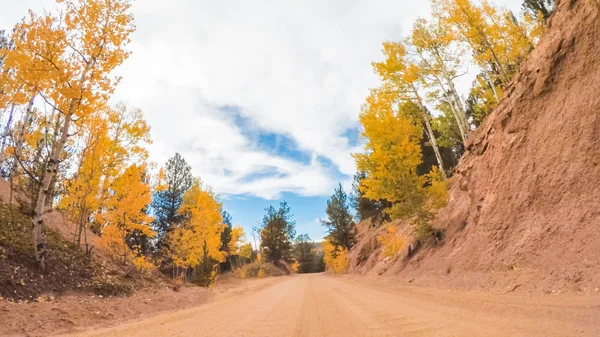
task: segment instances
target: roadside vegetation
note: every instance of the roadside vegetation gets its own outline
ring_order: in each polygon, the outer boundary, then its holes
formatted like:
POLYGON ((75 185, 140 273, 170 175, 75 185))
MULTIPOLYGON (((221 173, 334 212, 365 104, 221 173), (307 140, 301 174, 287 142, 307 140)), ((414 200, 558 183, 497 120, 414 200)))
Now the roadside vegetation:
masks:
MULTIPOLYGON (((235 224, 216 193, 199 177, 193 175, 190 164, 178 153, 163 164, 149 161, 150 127, 140 109, 110 100, 121 79, 111 75, 131 55, 128 46, 135 27, 130 0, 58 0, 54 11, 31 12, 9 32, 0 31, 0 108, 3 116, 0 137, 0 175, 10 183, 9 207, 2 210, 12 218, 2 218, 0 257, 8 284, 27 283, 5 261, 20 261, 40 271, 29 280, 54 273, 59 266, 72 276, 93 274, 92 255, 101 253, 116 264, 143 277, 162 275, 203 286, 211 286, 220 274, 231 271, 241 277, 274 275, 274 268, 301 273, 328 271, 343 273, 348 267, 348 253, 356 243, 356 222, 368 220, 375 224, 398 219, 409 221, 422 242, 437 234, 430 221, 437 210, 447 203, 447 181, 462 154, 471 134, 495 108, 520 65, 538 42, 553 6, 552 1, 525 1, 522 13, 512 13, 485 0, 432 0, 432 18, 417 20, 406 40, 383 42, 383 59, 372 64, 382 83, 367 96, 360 115, 364 151, 354 154, 358 171, 352 193, 348 195, 340 185, 328 201, 324 221, 328 234, 323 243, 315 243, 306 235, 297 235, 291 207, 285 202, 267 208, 261 224, 252 233, 255 238, 253 246, 241 226, 235 224), (60 211, 74 230, 60 242, 45 215, 51 207, 60 211), (458 94, 455 83, 470 67, 478 72, 467 98, 458 94)), ((390 228, 379 240, 386 246, 385 255, 396 256, 403 242, 390 228)), ((12 296, 28 295, 15 288, 12 296)), ((65 287, 79 287, 64 280, 65 287)))
MULTIPOLYGON (((364 151, 354 154, 357 168, 351 199, 356 215, 356 222, 368 221, 375 227, 385 223, 408 224, 413 228, 410 234, 423 244, 432 238, 439 240, 444 236, 430 224, 436 212, 447 204, 448 178, 465 150, 470 135, 496 107, 522 62, 534 48, 545 30, 546 21, 553 9, 554 1, 539 0, 525 1, 521 13, 513 13, 486 0, 431 0, 432 14, 430 19, 417 19, 408 37, 401 41, 385 41, 382 48, 383 60, 372 63, 374 71, 380 78, 380 85, 372 89, 362 107, 360 118, 364 151), (477 73, 467 97, 460 95, 456 88, 458 79, 472 69, 476 69, 477 73)), ((327 204, 328 221, 323 222, 330 231, 324 246, 326 268, 334 273, 343 273, 348 267, 347 255, 355 242, 355 224, 351 218, 345 194, 340 185, 327 204)), ((397 259, 407 238, 390 224, 376 236, 383 249, 383 257, 397 259)))

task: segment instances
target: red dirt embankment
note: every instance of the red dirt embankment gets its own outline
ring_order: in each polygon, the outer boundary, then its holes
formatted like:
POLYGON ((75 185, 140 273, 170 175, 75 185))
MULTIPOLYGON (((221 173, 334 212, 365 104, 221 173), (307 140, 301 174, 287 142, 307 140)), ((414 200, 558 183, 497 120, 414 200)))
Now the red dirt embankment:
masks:
MULTIPOLYGON (((377 272, 403 276, 412 282, 418 283, 506 290, 599 292, 600 280, 600 2, 596 0, 563 0, 557 2, 557 9, 550 21, 550 28, 534 51, 524 63, 498 107, 469 139, 466 152, 452 177, 449 205, 438 213, 434 224, 446 233, 441 247, 423 250, 411 259, 402 259, 377 272)), ((358 249, 364 249, 365 244, 372 245, 374 239, 365 237, 358 249)), ((371 267, 367 270, 352 266, 357 272, 368 273, 371 267)), ((354 266, 360 253, 354 252, 354 266)))

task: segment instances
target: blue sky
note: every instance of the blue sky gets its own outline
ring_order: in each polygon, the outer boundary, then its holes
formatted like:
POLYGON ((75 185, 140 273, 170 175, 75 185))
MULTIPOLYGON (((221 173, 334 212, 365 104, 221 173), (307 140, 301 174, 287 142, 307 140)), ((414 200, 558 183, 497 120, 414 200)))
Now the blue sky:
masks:
POLYGON ((313 240, 318 241, 326 234, 326 230, 318 220, 325 217, 326 197, 301 197, 292 193, 283 193, 281 199, 275 200, 267 200, 255 197, 234 196, 223 200, 224 209, 228 211, 232 216, 235 224, 241 224, 244 226, 248 239, 252 241, 251 231, 252 227, 261 221, 264 214, 264 209, 272 205, 277 208, 280 201, 286 200, 290 206, 296 222, 296 228, 297 234, 308 234, 313 240))
MULTIPOLYGON (((296 218, 299 233, 306 233, 318 241, 325 233, 316 219, 324 216, 327 199, 340 181, 348 190, 356 167, 350 153, 360 151, 358 124, 360 108, 370 88, 379 85, 370 63, 381 59, 381 42, 403 39, 417 18, 430 16, 429 1, 395 0, 365 1, 361 0, 221 1, 157 0, 137 0, 132 7, 137 27, 129 45, 132 55, 115 73, 123 78, 113 97, 114 102, 122 101, 132 108, 140 108, 152 129, 151 161, 161 164, 179 151, 191 165, 195 174, 222 196, 224 207, 247 232, 262 218, 264 208, 283 199, 288 201, 296 218)), ((4 2, 0 14, 0 28, 9 29, 32 9, 36 12, 54 8, 54 0, 21 0, 4 2)), ((458 89, 465 94, 477 70, 469 66, 470 73, 459 80, 458 89)), ((498 0, 494 2, 517 11, 522 0, 498 0)))
MULTIPOLYGON (((232 215, 235 224, 241 224, 245 229, 248 240, 252 240, 252 227, 260 223, 264 214, 264 209, 270 206, 278 207, 280 202, 287 201, 290 206, 296 222, 297 234, 308 234, 314 241, 320 241, 326 234, 326 229, 321 224, 320 219, 326 219, 325 210, 328 197, 324 196, 300 196, 293 190, 281 192, 275 199, 267 199, 255 196, 251 193, 243 194, 227 194, 222 196, 223 208, 232 215)), ((339 171, 336 164, 326 157, 313 155, 310 151, 304 151, 300 149, 296 141, 290 136, 260 129, 254 126, 251 119, 241 116, 240 107, 230 106, 222 106, 220 110, 231 115, 236 126, 240 128, 242 135, 251 141, 257 149, 270 155, 288 160, 304 165, 309 165, 314 161, 319 162, 329 173, 332 180, 338 179, 339 182, 346 182, 352 177, 339 171)), ((249 174, 239 179, 240 183, 249 183, 271 177, 276 177, 280 179, 285 179, 287 174, 276 167, 272 166, 249 174)), ((344 131, 343 135, 348 141, 349 145, 354 146, 358 145, 359 137, 359 128, 355 126, 344 131)))

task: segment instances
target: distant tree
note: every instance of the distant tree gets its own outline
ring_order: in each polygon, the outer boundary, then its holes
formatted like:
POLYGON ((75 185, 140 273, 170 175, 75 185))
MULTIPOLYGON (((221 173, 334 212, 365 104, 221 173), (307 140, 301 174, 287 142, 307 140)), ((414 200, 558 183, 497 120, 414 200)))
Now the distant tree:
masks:
POLYGON ((327 227, 329 234, 329 239, 333 244, 349 250, 355 243, 356 225, 350 212, 350 210, 348 198, 340 183, 332 196, 327 202, 326 213, 329 219, 325 220, 321 220, 322 224, 327 227))
POLYGON ((324 253, 321 249, 321 251, 317 251, 315 255, 315 271, 313 272, 317 273, 324 272, 326 269, 326 265, 324 259, 324 253))
POLYGON ((184 220, 172 228, 167 237, 169 241, 168 246, 169 257, 175 266, 182 270, 186 270, 186 274, 191 273, 192 281, 198 285, 209 286, 215 281, 219 263, 224 261, 226 256, 221 250, 221 234, 225 226, 222 222, 221 205, 210 188, 204 186, 199 179, 195 179, 191 187, 184 194, 179 212, 184 220))
POLYGON ((295 241, 294 248, 294 256, 296 260, 299 264, 298 273, 311 273, 317 271, 317 258, 315 250, 315 245, 307 234, 302 234, 297 237, 295 241))
POLYGON ((534 17, 539 18, 540 14, 543 21, 547 21, 553 11, 554 7, 555 0, 524 0, 523 5, 523 9, 530 12, 534 17))
MULTIPOLYGON (((242 247, 246 244, 246 236, 243 227, 237 225, 231 229, 230 236, 230 240, 228 244, 227 253, 227 259, 229 260, 232 270, 234 264, 240 267, 241 263, 242 247)), ((243 253, 247 255, 247 252, 243 253)))
MULTIPOLYGON (((227 254, 229 254, 229 243, 231 240, 231 233, 233 225, 232 216, 226 211, 222 212, 223 223, 225 227, 221 235, 221 250, 227 254)), ((230 259, 226 259, 225 261, 221 263, 221 271, 226 271, 232 269, 230 259)))
POLYGON ((295 236, 295 221, 292 220, 293 215, 286 201, 280 203, 279 210, 271 206, 265 209, 266 213, 264 217, 260 231, 261 241, 261 246, 267 259, 274 262, 283 259, 289 259, 292 247, 292 241, 295 236))
POLYGON ((178 211, 182 204, 184 194, 192 187, 194 180, 191 171, 191 167, 178 152, 173 157, 168 160, 165 167, 165 173, 164 182, 165 188, 155 193, 152 202, 152 209, 155 217, 154 226, 155 231, 158 233, 159 247, 164 245, 166 236, 176 224, 179 224, 183 219, 183 214, 178 211))

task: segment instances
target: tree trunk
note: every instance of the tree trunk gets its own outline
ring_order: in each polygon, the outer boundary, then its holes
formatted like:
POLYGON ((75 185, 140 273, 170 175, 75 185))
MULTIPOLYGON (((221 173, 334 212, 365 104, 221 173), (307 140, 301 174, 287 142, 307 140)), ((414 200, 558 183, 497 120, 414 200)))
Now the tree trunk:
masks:
POLYGON ((45 203, 46 208, 47 207, 52 207, 55 196, 56 180, 57 175, 56 173, 51 181, 48 191, 45 203))
POLYGON ((452 98, 448 95, 445 87, 440 79, 436 76, 435 77, 437 82, 441 89, 444 94, 444 96, 448 101, 448 103, 451 109, 456 121, 463 144, 465 144, 467 139, 467 134, 463 124, 462 121, 461 117, 459 115, 460 113, 455 105, 452 98))
POLYGON ((446 177, 444 165, 434 133, 429 120, 429 115, 425 109, 421 108, 429 140, 431 144, 435 154, 437 160, 440 167, 440 170, 445 178, 446 177))
POLYGON ((18 135, 17 139, 15 143, 15 149, 14 153, 15 155, 15 159, 13 162, 12 167, 9 174, 12 178, 15 174, 16 176, 17 166, 20 159, 21 161, 22 150, 24 141, 25 133, 29 126, 35 98, 34 95, 30 100, 27 106, 23 120, 23 124, 20 129, 18 135))
POLYGON ((480 27, 475 24, 472 19, 468 13, 463 7, 459 5, 461 9, 466 16, 469 24, 477 30, 478 34, 484 43, 484 47, 492 54, 493 61, 496 65, 498 69, 497 70, 501 78, 502 82, 507 86, 510 80, 510 79, 503 66, 496 54, 493 48, 493 44, 488 40, 488 36, 482 31, 480 27))
MULTIPOLYGON (((53 205, 56 183, 56 174, 55 176, 52 182, 51 181, 49 196, 46 201, 46 206, 50 207, 51 206, 53 205)), ((50 130, 49 129, 49 125, 54 122, 54 116, 56 112, 57 112, 55 107, 51 113, 50 117, 47 121, 45 127, 45 138, 46 142, 48 142, 50 130)), ((55 135, 56 133, 56 129, 58 129, 60 120, 58 118, 58 122, 55 128, 55 135)), ((52 145, 56 140, 56 136, 53 140, 52 145)), ((36 159, 36 163, 38 160, 40 159, 36 159)), ((57 115, 60 116, 60 114, 57 115)))
POLYGON ((430 123, 429 117, 430 117, 425 106, 424 106, 419 94, 415 87, 412 88, 417 99, 418 104, 423 116, 424 122, 429 140, 433 149, 441 172, 444 178, 446 178, 445 168, 442 157, 437 144, 436 138, 430 123))
POLYGON ((45 253, 46 245, 45 240, 42 234, 44 208, 51 183, 58 170, 59 160, 68 137, 68 134, 73 112, 75 105, 75 101, 73 100, 70 106, 69 111, 65 116, 65 121, 61 131, 60 139, 53 147, 51 156, 46 166, 46 170, 43 177, 42 184, 40 187, 34 211, 33 223, 34 227, 33 234, 33 240, 36 260, 42 269, 45 269, 45 253))
POLYGON ((457 91, 455 86, 453 80, 445 67, 445 66, 442 62, 442 68, 443 74, 449 87, 455 102, 456 106, 458 110, 457 114, 463 129, 465 136, 465 142, 469 135, 470 135, 471 129, 468 123, 466 114, 466 110, 463 105, 460 96, 457 91))
POLYGON ((497 103, 500 101, 495 85, 492 80, 487 71, 487 70, 484 69, 483 72, 485 78, 492 90, 492 91, 497 103))
POLYGON ((15 104, 11 104, 11 108, 9 114, 8 120, 4 131, 2 143, 0 149, 0 168, 4 160, 4 154, 6 147, 6 141, 8 137, 10 134, 10 128, 11 126, 14 113, 15 104))

